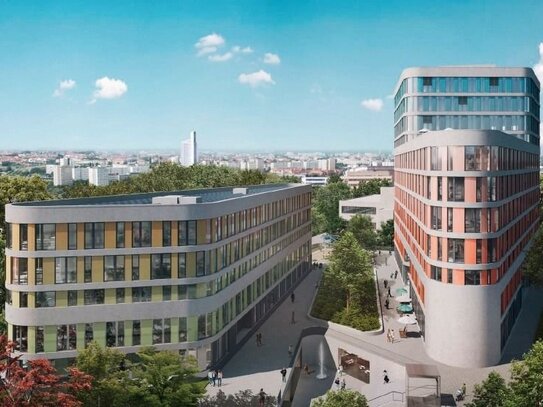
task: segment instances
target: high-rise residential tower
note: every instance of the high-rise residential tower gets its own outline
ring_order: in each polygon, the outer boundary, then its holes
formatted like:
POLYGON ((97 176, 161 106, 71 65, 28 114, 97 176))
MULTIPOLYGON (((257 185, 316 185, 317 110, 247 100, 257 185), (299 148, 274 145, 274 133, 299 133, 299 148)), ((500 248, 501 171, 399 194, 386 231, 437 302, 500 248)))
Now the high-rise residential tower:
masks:
POLYGON ((538 228, 539 178, 539 81, 530 68, 502 68, 490 66, 461 67, 410 68, 403 71, 395 91, 395 149, 395 244, 397 260, 403 277, 409 281, 413 303, 424 338, 427 352, 434 359, 447 364, 468 367, 497 365, 522 305, 522 282, 520 266, 532 237, 538 228))
POLYGON ((197 145, 196 136, 196 132, 192 131, 190 134, 190 138, 183 141, 182 143, 180 155, 180 164, 184 166, 190 166, 196 164, 198 161, 197 145))

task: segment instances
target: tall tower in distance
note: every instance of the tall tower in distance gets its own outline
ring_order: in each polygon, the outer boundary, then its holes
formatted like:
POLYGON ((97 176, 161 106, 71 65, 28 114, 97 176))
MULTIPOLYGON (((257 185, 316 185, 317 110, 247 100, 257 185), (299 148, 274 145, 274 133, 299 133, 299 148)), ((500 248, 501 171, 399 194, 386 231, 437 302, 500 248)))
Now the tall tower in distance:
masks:
POLYGON ((180 164, 183 166, 190 166, 196 164, 198 161, 197 145, 196 136, 196 131, 192 130, 190 134, 190 138, 183 141, 181 146, 180 157, 180 164))
POLYGON ((522 306, 523 293, 521 264, 539 224, 540 84, 532 69, 488 66, 408 68, 402 72, 395 91, 394 137, 395 190, 394 225, 396 259, 404 281, 408 282, 413 305, 424 338, 427 355, 442 363, 469 368, 495 365, 499 363, 522 306))

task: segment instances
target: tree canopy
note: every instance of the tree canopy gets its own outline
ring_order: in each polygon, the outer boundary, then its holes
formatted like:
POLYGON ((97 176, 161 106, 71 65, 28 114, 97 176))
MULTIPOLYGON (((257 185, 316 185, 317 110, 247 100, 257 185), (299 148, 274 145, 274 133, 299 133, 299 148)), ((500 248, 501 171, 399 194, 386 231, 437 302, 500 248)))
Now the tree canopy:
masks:
POLYGON ((380 187, 389 187, 393 185, 391 180, 385 179, 369 179, 371 180, 363 181, 359 182, 359 184, 353 188, 352 195, 353 198, 361 197, 378 194, 380 193, 380 187))
POLYGON ((48 360, 42 359, 28 361, 28 368, 23 368, 19 362, 19 357, 12 357, 14 349, 14 344, 7 340, 6 336, 0 336, 0 375, 3 379, 0 388, 0 406, 5 407, 77 407, 82 405, 77 396, 83 395, 91 389, 91 377, 76 368, 69 368, 67 378, 61 378, 48 360))
POLYGON ((378 239, 378 235, 373 225, 369 216, 365 215, 354 215, 349 221, 347 225, 347 231, 351 232, 358 242, 364 249, 372 251, 376 249, 379 243, 378 239))
POLYGON ((339 201, 351 198, 351 191, 348 185, 342 182, 334 182, 315 189, 313 199, 313 209, 312 213, 313 219, 313 233, 317 234, 326 232, 331 233, 335 233, 344 228, 346 223, 339 215, 339 201))
POLYGON ((347 389, 339 390, 338 391, 330 390, 325 395, 319 398, 312 403, 312 407, 368 407, 368 403, 366 397, 360 393, 354 390, 347 389))
POLYGON ((76 360, 76 364, 79 369, 94 376, 93 389, 89 394, 84 394, 80 397, 85 406, 95 406, 98 399, 101 405, 113 407, 129 406, 134 407, 149 407, 198 406, 198 401, 203 395, 203 387, 198 379, 193 376, 198 370, 196 360, 191 357, 184 358, 171 351, 158 351, 152 347, 142 348, 138 354, 135 362, 131 363, 124 354, 114 349, 104 348, 93 342, 84 350, 80 352, 76 360))

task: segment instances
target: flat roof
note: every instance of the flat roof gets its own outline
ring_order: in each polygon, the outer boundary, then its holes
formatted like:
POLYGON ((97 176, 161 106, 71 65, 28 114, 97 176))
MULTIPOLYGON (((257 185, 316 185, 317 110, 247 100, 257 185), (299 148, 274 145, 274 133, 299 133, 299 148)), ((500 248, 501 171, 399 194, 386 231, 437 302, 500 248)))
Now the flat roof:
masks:
POLYGON ((118 195, 65 199, 11 203, 15 206, 42 206, 46 207, 57 206, 117 205, 149 205, 153 204, 153 198, 159 197, 170 196, 199 197, 199 203, 210 203, 260 194, 285 190, 302 186, 307 187, 307 185, 299 184, 263 184, 265 185, 243 186, 227 187, 204 189, 193 189, 177 191, 169 191, 146 193, 118 195), (245 193, 239 192, 245 188, 245 193))

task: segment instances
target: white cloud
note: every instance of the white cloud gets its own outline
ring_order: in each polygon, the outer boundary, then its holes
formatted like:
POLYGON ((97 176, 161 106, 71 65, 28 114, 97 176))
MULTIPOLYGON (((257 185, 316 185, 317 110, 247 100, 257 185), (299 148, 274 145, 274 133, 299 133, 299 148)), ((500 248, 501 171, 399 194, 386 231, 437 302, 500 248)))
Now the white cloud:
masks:
POLYGON ((67 79, 60 82, 58 88, 54 90, 52 97, 58 97, 62 96, 65 92, 72 89, 76 86, 76 82, 75 81, 71 79, 67 79))
POLYGON ((208 59, 213 62, 222 62, 227 61, 233 57, 233 55, 231 52, 227 52, 227 53, 221 55, 221 54, 208 55, 208 59))
POLYGON ((223 46, 225 42, 224 38, 221 35, 214 33, 201 37, 194 45, 198 51, 197 56, 202 56, 207 54, 216 52, 219 47, 223 46))
POLYGON ((367 99, 362 101, 361 104, 362 107, 372 111, 379 111, 383 108, 383 103, 382 99, 376 98, 378 99, 367 99))
POLYGON ((97 99, 113 99, 121 97, 125 93, 127 92, 127 86, 125 82, 119 79, 115 79, 107 77, 103 77, 96 80, 95 85, 97 89, 93 92, 93 99, 90 103, 95 103, 97 99))
POLYGON ((543 43, 542 41, 539 45, 539 59, 537 63, 533 66, 533 69, 540 82, 542 82, 543 84, 543 43))
POLYGON ((266 53, 264 56, 263 62, 266 64, 271 64, 276 65, 280 64, 280 57, 276 54, 270 53, 266 53))
POLYGON ((246 47, 235 46, 233 47, 232 48, 232 52, 236 53, 240 53, 247 54, 254 52, 252 48, 248 46, 246 47))
POLYGON ((241 84, 247 84, 252 87, 256 87, 265 84, 275 84, 270 74, 260 69, 259 71, 252 73, 247 74, 243 73, 239 75, 238 79, 241 84))

